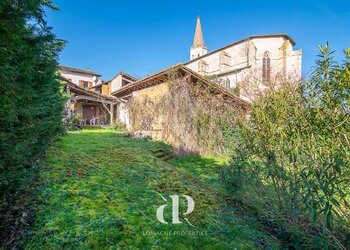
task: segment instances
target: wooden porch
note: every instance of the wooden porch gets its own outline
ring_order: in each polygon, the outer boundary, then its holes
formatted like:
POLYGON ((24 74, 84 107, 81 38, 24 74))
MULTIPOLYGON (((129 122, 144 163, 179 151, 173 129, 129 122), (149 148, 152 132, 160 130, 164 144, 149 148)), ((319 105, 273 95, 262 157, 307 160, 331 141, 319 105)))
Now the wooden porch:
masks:
POLYGON ((75 84, 64 78, 63 80, 67 83, 66 86, 66 93, 70 96, 66 103, 67 115, 70 116, 75 115, 82 118, 80 120, 80 125, 85 126, 102 126, 111 125, 115 123, 116 117, 116 111, 115 107, 120 102, 119 98, 107 95, 102 94, 79 86, 75 84))

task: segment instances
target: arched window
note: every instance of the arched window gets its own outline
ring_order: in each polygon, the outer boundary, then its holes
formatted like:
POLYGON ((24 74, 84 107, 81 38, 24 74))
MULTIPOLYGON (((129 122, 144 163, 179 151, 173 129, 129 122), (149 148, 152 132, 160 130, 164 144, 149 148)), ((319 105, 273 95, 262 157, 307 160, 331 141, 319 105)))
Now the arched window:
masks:
POLYGON ((223 78, 225 79, 220 79, 220 84, 219 82, 220 86, 221 86, 227 89, 230 89, 230 80, 227 78, 223 78))
POLYGON ((266 52, 264 54, 262 66, 262 78, 263 82, 270 82, 270 75, 271 71, 270 64, 270 59, 269 54, 270 53, 266 52))

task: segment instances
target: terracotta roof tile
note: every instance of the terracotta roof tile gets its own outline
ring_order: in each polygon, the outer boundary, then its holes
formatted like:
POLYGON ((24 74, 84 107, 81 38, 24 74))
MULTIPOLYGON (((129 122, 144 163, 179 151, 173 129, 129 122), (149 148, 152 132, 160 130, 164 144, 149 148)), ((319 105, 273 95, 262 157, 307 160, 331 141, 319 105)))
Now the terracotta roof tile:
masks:
POLYGON ((204 41, 202 30, 200 19, 199 15, 197 18, 197 21, 195 33, 193 45, 193 47, 200 47, 205 46, 204 41))
POLYGON ((97 76, 101 76, 101 75, 97 73, 90 70, 84 70, 70 67, 66 66, 59 65, 59 67, 58 65, 59 70, 71 72, 84 74, 97 76))

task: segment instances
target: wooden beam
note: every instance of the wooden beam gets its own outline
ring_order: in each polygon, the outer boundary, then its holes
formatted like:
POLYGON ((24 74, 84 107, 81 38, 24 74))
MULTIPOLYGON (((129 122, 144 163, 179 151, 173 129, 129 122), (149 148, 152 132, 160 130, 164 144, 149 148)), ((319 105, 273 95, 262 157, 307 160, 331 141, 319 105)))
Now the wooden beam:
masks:
POLYGON ((67 85, 66 88, 66 92, 69 97, 66 103, 67 115, 69 118, 71 114, 70 102, 71 103, 70 88, 71 87, 67 85))
POLYGON ((75 99, 76 101, 81 100, 88 100, 97 102, 101 103, 105 103, 113 105, 113 102, 105 100, 104 100, 97 98, 88 96, 80 95, 78 96, 76 96, 75 99))

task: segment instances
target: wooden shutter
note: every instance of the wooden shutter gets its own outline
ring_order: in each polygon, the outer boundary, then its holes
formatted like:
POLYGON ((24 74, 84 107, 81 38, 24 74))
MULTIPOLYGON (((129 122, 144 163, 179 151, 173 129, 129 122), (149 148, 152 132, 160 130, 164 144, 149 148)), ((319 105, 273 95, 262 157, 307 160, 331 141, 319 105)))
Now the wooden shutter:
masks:
POLYGON ((102 85, 102 94, 110 94, 109 91, 109 86, 107 85, 102 85))
POLYGON ((84 81, 80 80, 80 87, 84 87, 84 81))

